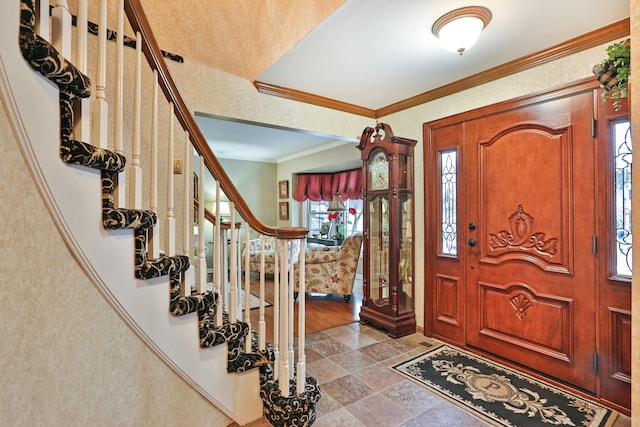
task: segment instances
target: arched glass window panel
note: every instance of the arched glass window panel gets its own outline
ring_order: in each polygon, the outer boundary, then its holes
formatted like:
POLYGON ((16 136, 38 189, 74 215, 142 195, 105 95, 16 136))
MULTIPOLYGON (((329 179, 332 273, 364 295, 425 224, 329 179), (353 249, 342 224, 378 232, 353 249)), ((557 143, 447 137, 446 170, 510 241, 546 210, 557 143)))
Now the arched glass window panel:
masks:
POLYGON ((441 254, 457 256, 457 154, 456 150, 440 151, 440 168, 441 190, 441 254))
POLYGON ((614 142, 614 170, 615 238, 615 259, 616 275, 623 276, 631 276, 632 272, 632 200, 631 183, 632 161, 632 147, 630 121, 625 120, 615 123, 613 128, 614 142))

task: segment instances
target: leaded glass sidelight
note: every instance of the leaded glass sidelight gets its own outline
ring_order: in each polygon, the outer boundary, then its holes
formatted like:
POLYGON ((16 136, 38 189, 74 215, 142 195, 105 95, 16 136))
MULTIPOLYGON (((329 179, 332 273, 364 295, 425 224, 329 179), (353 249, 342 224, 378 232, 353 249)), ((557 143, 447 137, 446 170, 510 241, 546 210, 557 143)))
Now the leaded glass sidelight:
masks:
POLYGON ((622 276, 631 276, 632 272, 632 230, 631 226, 632 208, 631 176, 632 168, 632 147, 630 121, 626 121, 614 123, 614 162, 615 226, 615 256, 616 260, 615 264, 616 270, 615 274, 622 276))
POLYGON ((457 154, 456 150, 440 151, 440 168, 441 190, 441 253, 447 255, 457 255, 457 154))

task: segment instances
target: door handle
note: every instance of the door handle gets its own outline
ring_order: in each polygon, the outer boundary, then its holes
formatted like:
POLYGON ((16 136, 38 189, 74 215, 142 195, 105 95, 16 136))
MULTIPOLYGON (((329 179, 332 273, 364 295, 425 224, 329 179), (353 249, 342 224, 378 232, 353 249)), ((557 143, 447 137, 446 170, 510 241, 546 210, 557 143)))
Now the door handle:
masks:
POLYGON ((469 246, 474 247, 478 244, 477 243, 475 239, 471 238, 472 239, 469 239, 467 243, 468 243, 469 246))
POLYGON ((474 222, 470 222, 468 226, 469 230, 473 231, 474 230, 478 227, 477 226, 474 222))

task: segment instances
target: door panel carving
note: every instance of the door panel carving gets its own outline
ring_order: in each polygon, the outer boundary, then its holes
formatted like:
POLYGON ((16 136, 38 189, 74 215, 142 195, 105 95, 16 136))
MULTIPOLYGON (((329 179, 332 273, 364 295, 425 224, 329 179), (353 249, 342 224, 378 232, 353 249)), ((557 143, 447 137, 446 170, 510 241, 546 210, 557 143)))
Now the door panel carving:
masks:
POLYGON ((482 282, 478 284, 481 291, 480 310, 481 315, 480 334, 502 341, 510 345, 537 352, 566 362, 572 359, 573 325, 572 301, 565 298, 549 297, 538 295, 532 291, 530 285, 520 283, 503 286, 490 283, 482 282))
POLYGON ((481 246, 480 262, 495 264, 515 260, 531 263, 546 271, 570 273, 571 245, 571 207, 569 202, 573 196, 570 184, 573 166, 572 147, 572 126, 554 128, 534 122, 514 125, 479 143, 480 195, 480 211, 486 236, 485 244, 481 246), (536 224, 533 216, 524 210, 524 206, 535 213, 536 224), (555 210, 557 206, 564 206, 560 212, 555 210))

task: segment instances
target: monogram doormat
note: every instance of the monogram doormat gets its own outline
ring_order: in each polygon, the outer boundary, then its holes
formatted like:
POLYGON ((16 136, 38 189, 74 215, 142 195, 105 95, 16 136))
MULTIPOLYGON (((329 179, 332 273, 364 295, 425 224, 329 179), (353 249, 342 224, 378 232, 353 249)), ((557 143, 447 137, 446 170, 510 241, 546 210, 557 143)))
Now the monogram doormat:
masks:
POLYGON ((566 426, 597 427, 612 426, 618 414, 601 405, 542 382, 534 378, 465 351, 446 345, 441 345, 417 357, 391 367, 395 371, 450 401, 474 415, 495 426, 527 427, 536 426, 566 426))

